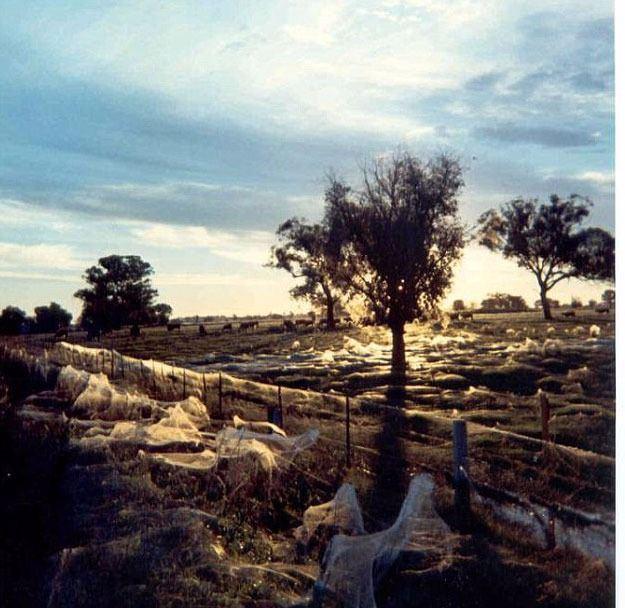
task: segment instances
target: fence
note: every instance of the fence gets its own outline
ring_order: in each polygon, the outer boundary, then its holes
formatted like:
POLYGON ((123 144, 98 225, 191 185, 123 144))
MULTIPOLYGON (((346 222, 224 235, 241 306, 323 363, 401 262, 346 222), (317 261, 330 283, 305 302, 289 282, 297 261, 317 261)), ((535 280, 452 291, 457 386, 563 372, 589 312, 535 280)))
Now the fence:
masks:
MULTIPOLYGON (((152 396, 165 400, 187 399, 192 396, 202 400, 211 413, 214 423, 223 424, 226 413, 232 415, 240 403, 245 405, 244 415, 249 415, 253 404, 267 420, 289 430, 299 431, 311 419, 322 428, 321 441, 343 448, 345 467, 357 466, 364 469, 363 460, 382 457, 375 441, 378 430, 370 430, 362 421, 390 415, 399 422, 395 431, 398 441, 411 445, 416 439, 428 442, 428 452, 438 454, 428 462, 407 453, 405 460, 410 465, 435 473, 454 487, 456 519, 460 528, 469 529, 471 525, 471 495, 484 504, 495 504, 505 517, 518 523, 522 520, 536 524, 536 533, 543 536, 545 547, 552 548, 557 544, 557 534, 566 539, 571 536, 568 527, 573 526, 590 531, 592 538, 587 544, 602 545, 593 553, 610 560, 610 539, 614 532, 614 524, 598 516, 533 495, 529 497, 493 486, 469 475, 469 431, 493 434, 506 441, 517 441, 542 450, 554 450, 579 463, 592 459, 604 466, 613 467, 613 459, 600 455, 553 444, 548 432, 549 404, 545 394, 540 396, 543 439, 538 439, 425 413, 412 414, 411 419, 420 418, 435 425, 436 429, 427 428, 425 434, 414 430, 397 408, 344 395, 319 393, 243 380, 220 372, 198 372, 163 362, 135 359, 111 350, 86 348, 65 343, 57 343, 38 356, 23 347, 13 348, 3 343, 0 348, 0 359, 14 358, 26 363, 33 372, 47 376, 46 366, 70 365, 92 373, 104 373, 112 380, 140 387, 152 396), (229 401, 229 412, 225 411, 225 401, 229 401), (356 462, 353 455, 357 453, 360 457, 356 462)), ((392 460, 394 455, 385 454, 384 458, 392 460)), ((479 457, 472 462, 480 465, 479 457)), ((577 538, 573 542, 584 544, 577 538)))

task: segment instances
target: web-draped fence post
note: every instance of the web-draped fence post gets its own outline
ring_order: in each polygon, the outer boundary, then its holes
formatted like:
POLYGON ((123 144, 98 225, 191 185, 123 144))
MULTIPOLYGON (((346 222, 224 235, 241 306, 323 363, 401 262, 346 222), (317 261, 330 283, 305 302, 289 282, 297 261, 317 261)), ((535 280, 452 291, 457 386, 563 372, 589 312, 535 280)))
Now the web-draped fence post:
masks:
POLYGON ((206 376, 205 372, 202 373, 203 391, 203 399, 204 405, 207 405, 207 395, 206 380, 206 376))
POLYGON ((351 468, 351 446, 350 423, 350 402, 349 395, 345 395, 345 418, 346 422, 345 429, 346 459, 346 464, 347 468, 351 468))
POLYGON ((223 409, 222 411, 223 401, 223 393, 222 374, 223 373, 219 372, 218 383, 218 409, 219 419, 221 420, 223 416, 222 415, 223 409))
POLYGON ((186 368, 183 367, 183 400, 186 399, 186 368))
POLYGON ((539 394, 541 414, 542 440, 546 442, 550 442, 551 438, 549 430, 550 408, 550 404, 546 394, 540 390, 539 394))
POLYGON ((454 420, 452 429, 453 435, 453 479, 455 491, 454 504, 458 526, 460 530, 465 530, 469 527, 470 519, 470 486, 469 481, 468 458, 467 426, 465 420, 454 420))

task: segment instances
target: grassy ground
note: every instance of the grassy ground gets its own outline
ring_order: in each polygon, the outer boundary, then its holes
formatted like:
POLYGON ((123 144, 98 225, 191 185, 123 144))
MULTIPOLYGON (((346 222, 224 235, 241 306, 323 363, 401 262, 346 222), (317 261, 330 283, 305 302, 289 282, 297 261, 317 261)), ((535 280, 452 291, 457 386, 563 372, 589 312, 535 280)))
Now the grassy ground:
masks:
MULTIPOLYGON (((610 455, 614 413, 613 348, 609 340, 588 342, 590 324, 598 323, 603 338, 613 336, 613 320, 594 316, 545 323, 535 316, 499 316, 451 326, 441 331, 426 327, 410 328, 407 340, 413 366, 405 388, 389 385, 386 332, 373 328, 321 333, 275 334, 268 327, 249 334, 199 337, 191 327, 177 334, 154 328, 135 341, 120 331, 107 344, 128 355, 166 360, 203 370, 239 368, 231 373, 268 383, 336 390, 367 399, 354 399, 351 430, 354 449, 351 469, 345 468, 344 411, 319 398, 300 408, 293 392, 283 389, 286 432, 292 435, 316 426, 323 435, 318 444, 272 477, 221 470, 212 475, 174 470, 139 456, 136 449, 86 450, 75 446, 59 451, 59 443, 67 440, 67 427, 59 413, 32 424, 18 415, 10 425, 2 425, 6 488, 7 534, 20 539, 32 525, 32 517, 47 531, 45 548, 37 554, 37 572, 50 606, 250 606, 261 607, 293 605, 312 585, 324 539, 303 554, 291 537, 306 507, 330 499, 342 481, 351 481, 358 491, 368 532, 382 529, 394 520, 411 475, 424 471, 434 473, 437 485, 437 511, 454 527, 453 496, 445 476, 451 469, 450 419, 461 416, 469 420, 470 472, 473 479, 503 489, 595 512, 613 512, 613 465, 608 461, 543 447, 481 426, 540 436, 536 391, 542 385, 554 407, 551 428, 557 441, 610 455), (403 410, 362 406, 396 400, 403 393, 403 410), (15 519, 25 495, 32 504, 31 511, 15 519), (540 349, 519 349, 529 337, 540 349), (334 361, 318 359, 327 350, 336 354, 334 361), (583 335, 570 332, 582 324, 583 335), (568 374, 587 367, 588 373, 568 374)), ((378 592, 379 605, 538 606, 556 608, 612 605, 613 573, 603 564, 560 549, 547 551, 529 542, 524 528, 501 524, 485 504, 475 504, 472 534, 462 536, 452 559, 435 565, 419 562, 412 553, 403 553, 378 592)), ((266 420, 266 407, 276 395, 275 388, 256 392, 251 400, 244 384, 225 382, 221 413, 212 391, 207 401, 213 419, 206 431, 215 431, 236 413, 247 419, 266 420)), ((16 605, 40 605, 32 598, 23 598, 13 589, 16 605)), ((26 544, 18 558, 29 554, 26 544)))

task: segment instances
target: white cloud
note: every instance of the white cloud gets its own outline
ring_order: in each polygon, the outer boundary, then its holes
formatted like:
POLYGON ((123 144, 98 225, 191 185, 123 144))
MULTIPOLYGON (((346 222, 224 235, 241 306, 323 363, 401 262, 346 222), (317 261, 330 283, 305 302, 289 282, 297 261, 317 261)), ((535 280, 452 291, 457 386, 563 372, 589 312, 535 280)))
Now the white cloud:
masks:
POLYGON ((613 172, 590 171, 586 171, 579 174, 575 177, 580 180, 585 181, 591 182, 601 187, 608 187, 613 188, 615 179, 613 172))
POLYGON ((23 267, 32 268, 58 270, 65 270, 84 269, 85 261, 76 257, 72 247, 62 244, 21 244, 0 242, 0 268, 20 271, 23 267))
POLYGON ((257 265, 261 265, 268 261, 270 247, 274 238, 271 233, 262 231, 241 231, 231 232, 219 230, 210 230, 204 227, 176 226, 161 224, 149 224, 131 228, 131 234, 144 244, 155 247, 163 247, 175 249, 204 249, 213 254, 221 257, 257 265))
POLYGON ((33 206, 20 200, 5 198, 0 198, 0 227, 31 227, 36 224, 41 225, 45 225, 46 230, 52 230, 56 232, 67 232, 71 227, 71 223, 66 220, 59 219, 59 214, 58 210, 48 211, 33 206))

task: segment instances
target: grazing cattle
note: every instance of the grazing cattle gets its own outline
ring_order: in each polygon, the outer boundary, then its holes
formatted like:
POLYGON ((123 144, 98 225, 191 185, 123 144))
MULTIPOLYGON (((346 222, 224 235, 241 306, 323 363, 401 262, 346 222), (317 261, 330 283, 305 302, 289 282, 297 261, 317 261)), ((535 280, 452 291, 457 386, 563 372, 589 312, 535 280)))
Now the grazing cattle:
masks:
POLYGON ((599 303, 595 308, 595 312, 600 313, 609 313, 610 309, 610 308, 609 304, 605 303, 599 303))
POLYGON ((68 337, 69 329, 68 327, 64 327, 57 330, 54 335, 54 338, 58 338, 58 339, 62 338, 66 338, 68 337))
POLYGON ((224 333, 233 331, 233 326, 231 322, 224 324, 221 330, 224 333))
POLYGON ((471 311, 465 311, 461 313, 460 314, 460 318, 466 320, 473 320, 474 316, 474 313, 471 311))
POLYGON ((314 325, 314 321, 310 319, 299 319, 295 321, 296 328, 297 327, 311 327, 314 325))
POLYGON ((249 329, 253 329, 258 327, 259 323, 258 321, 246 321, 240 323, 239 328, 238 327, 239 332, 243 331, 247 331, 249 329))
POLYGON ((167 331, 170 332, 174 330, 181 330, 181 322, 169 322, 167 325, 167 331))
POLYGON ((285 332, 294 331, 296 331, 296 325, 293 321, 289 320, 284 320, 283 323, 283 327, 285 332))
POLYGON ((450 312, 449 315, 448 314, 450 320, 459 320, 460 318, 460 313, 458 312, 450 312))
POLYGON ((87 328, 87 340, 91 341, 94 340, 100 341, 102 336, 103 332, 100 328, 91 326, 87 328))
POLYGON ((576 312, 573 310, 567 310, 560 313, 565 317, 574 317, 576 316, 576 312))
POLYGON ((141 336, 141 332, 140 328, 138 324, 133 324, 131 327, 130 332, 130 336, 135 339, 141 336))
POLYGON ((200 324, 198 328, 198 332, 200 336, 206 336, 207 334, 207 332, 203 324, 200 324))

